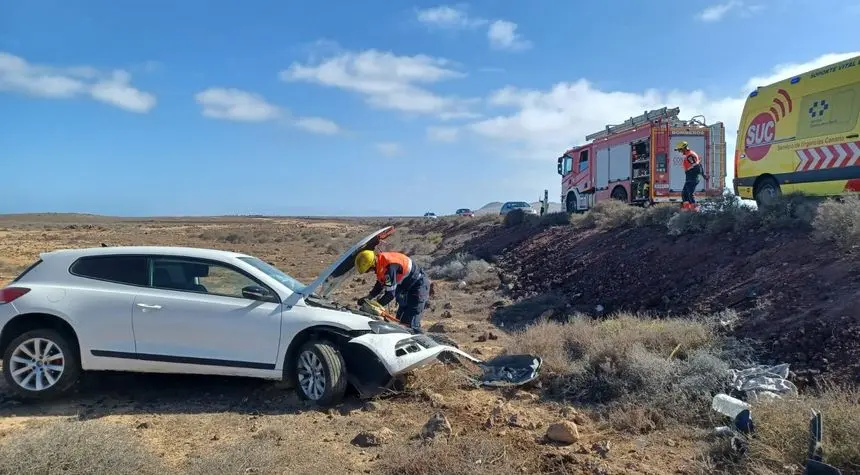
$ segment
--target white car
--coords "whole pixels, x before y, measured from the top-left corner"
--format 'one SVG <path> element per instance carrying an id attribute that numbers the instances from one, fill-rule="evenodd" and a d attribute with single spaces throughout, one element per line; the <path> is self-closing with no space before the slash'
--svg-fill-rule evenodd
<path id="1" fill-rule="evenodd" d="M 526 214 L 537 215 L 538 213 L 529 203 L 520 201 L 513 201 L 504 203 L 500 209 L 500 215 L 503 216 L 509 213 L 514 210 L 520 210 Z"/>
<path id="2" fill-rule="evenodd" d="M 218 250 L 168 247 L 106 247 L 48 252 L 0 292 L 0 353 L 3 357 L 3 373 L 9 387 L 20 397 L 42 399 L 56 396 L 70 389 L 83 371 L 125 371 L 151 373 L 182 373 L 239 376 L 292 381 L 302 396 L 324 406 L 340 401 L 349 382 L 363 395 L 373 395 L 390 386 L 401 374 L 434 361 L 440 353 L 449 351 L 479 362 L 468 354 L 396 325 L 342 306 L 327 299 L 332 290 L 354 270 L 354 255 L 362 249 L 373 249 L 394 230 L 387 226 L 354 245 L 313 282 L 305 285 L 256 257 Z"/>

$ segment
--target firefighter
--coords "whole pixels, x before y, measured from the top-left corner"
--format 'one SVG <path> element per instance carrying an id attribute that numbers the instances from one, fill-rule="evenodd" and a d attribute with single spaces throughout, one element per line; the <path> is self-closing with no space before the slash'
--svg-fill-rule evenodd
<path id="1" fill-rule="evenodd" d="M 707 177 L 704 174 L 700 158 L 696 152 L 690 149 L 686 141 L 680 141 L 676 143 L 675 150 L 683 153 L 683 164 L 686 177 L 685 184 L 682 191 L 682 209 L 699 209 L 695 199 L 694 194 L 699 181 L 699 175 L 702 175 L 707 181 Z"/>
<path id="2" fill-rule="evenodd" d="M 369 250 L 363 250 L 355 258 L 355 263 L 358 273 L 375 272 L 376 282 L 368 295 L 359 300 L 360 304 L 364 299 L 370 300 L 376 298 L 382 294 L 377 301 L 383 306 L 387 305 L 392 299 L 396 299 L 398 306 L 396 316 L 401 323 L 408 326 L 417 333 L 423 333 L 421 329 L 421 316 L 430 297 L 430 279 L 418 265 L 406 255 L 398 252 L 376 252 Z"/>

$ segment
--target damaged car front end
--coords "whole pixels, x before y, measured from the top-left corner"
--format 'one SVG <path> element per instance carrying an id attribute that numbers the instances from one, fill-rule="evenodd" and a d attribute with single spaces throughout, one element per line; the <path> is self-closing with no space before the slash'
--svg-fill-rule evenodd
<path id="1" fill-rule="evenodd" d="M 415 332 L 407 327 L 387 320 L 380 316 L 336 302 L 330 296 L 340 283 L 354 275 L 354 256 L 363 250 L 376 248 L 379 243 L 393 233 L 394 227 L 381 228 L 349 249 L 320 276 L 296 294 L 295 305 L 313 307 L 332 316 L 339 314 L 349 318 L 341 318 L 341 322 L 349 322 L 348 329 L 332 330 L 322 337 L 335 341 L 334 345 L 342 358 L 346 379 L 363 398 L 372 397 L 396 388 L 404 375 L 420 367 L 439 361 L 441 356 L 460 358 L 478 366 L 484 373 L 475 380 L 478 385 L 499 383 L 499 375 L 520 375 L 501 384 L 524 384 L 536 379 L 541 363 L 540 358 L 529 356 L 516 364 L 528 366 L 525 371 L 507 371 L 492 362 L 485 362 L 459 349 L 454 342 L 446 338 Z M 301 390 L 303 381 L 299 376 L 297 383 Z M 296 360 L 288 356 L 287 361 Z M 295 367 L 287 370 L 297 371 Z"/>

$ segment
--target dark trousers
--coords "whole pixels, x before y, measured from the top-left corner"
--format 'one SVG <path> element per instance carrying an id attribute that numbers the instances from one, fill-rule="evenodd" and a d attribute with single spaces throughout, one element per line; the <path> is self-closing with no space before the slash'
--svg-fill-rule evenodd
<path id="1" fill-rule="evenodd" d="M 398 286 L 396 298 L 398 305 L 396 316 L 401 323 L 408 326 L 418 333 L 423 333 L 421 329 L 421 316 L 430 297 L 430 280 L 422 271 L 409 286 L 405 288 Z"/>
<path id="2" fill-rule="evenodd" d="M 697 165 L 686 172 L 686 179 L 685 184 L 682 190 L 682 201 L 692 203 L 696 203 L 694 196 L 695 190 L 699 182 L 699 176 L 701 172 L 700 168 Z"/>

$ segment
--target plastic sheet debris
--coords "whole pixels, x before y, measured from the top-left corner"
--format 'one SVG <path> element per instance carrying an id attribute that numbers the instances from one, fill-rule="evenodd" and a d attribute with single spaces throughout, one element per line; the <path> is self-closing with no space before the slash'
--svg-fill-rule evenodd
<path id="1" fill-rule="evenodd" d="M 478 384 L 485 386 L 499 387 L 512 386 L 519 386 L 527 384 L 537 379 L 539 375 L 539 371 L 542 364 L 542 359 L 536 356 L 527 354 L 519 355 L 502 355 L 480 364 L 483 373 Z"/>
<path id="2" fill-rule="evenodd" d="M 747 396 L 748 400 L 757 401 L 761 399 L 773 399 L 788 395 L 797 395 L 797 387 L 787 379 L 789 374 L 789 363 L 771 366 L 761 365 L 742 370 L 730 370 L 731 385 L 735 390 L 743 393 Z"/>

